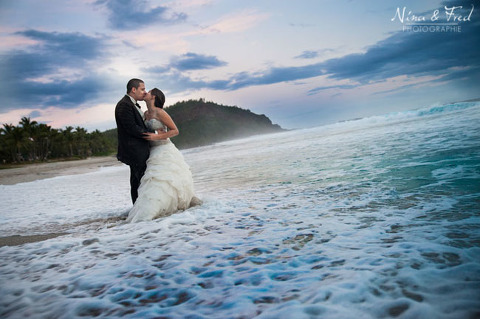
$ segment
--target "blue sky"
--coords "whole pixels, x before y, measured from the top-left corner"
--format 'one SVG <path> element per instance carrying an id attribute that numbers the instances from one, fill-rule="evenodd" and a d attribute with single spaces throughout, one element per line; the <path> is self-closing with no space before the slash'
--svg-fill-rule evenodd
<path id="1" fill-rule="evenodd" d="M 137 77 L 145 80 L 147 89 L 158 87 L 166 93 L 168 106 L 180 100 L 204 98 L 221 104 L 238 106 L 269 117 L 284 128 L 299 128 L 316 126 L 343 120 L 480 97 L 480 0 L 416 1 L 375 0 L 366 2 L 349 0 L 296 1 L 250 0 L 193 0 L 171 1 L 139 0 L 17 0 L 0 2 L 0 84 L 3 89 L 0 99 L 0 123 L 17 124 L 23 115 L 58 128 L 68 125 L 103 130 L 115 127 L 113 111 L 116 103 L 125 93 L 125 85 L 130 78 Z M 453 32 L 440 29 L 415 32 L 404 26 L 429 22 L 433 27 L 456 28 Z M 448 22 L 445 7 L 460 7 Z M 405 11 L 403 24 L 396 13 Z M 439 19 L 431 21 L 436 9 Z"/>

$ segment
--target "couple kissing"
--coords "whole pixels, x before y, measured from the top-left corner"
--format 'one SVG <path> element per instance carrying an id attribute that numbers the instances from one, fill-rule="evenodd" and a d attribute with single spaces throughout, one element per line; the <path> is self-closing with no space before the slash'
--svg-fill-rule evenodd
<path id="1" fill-rule="evenodd" d="M 149 220 L 170 215 L 180 210 L 184 210 L 192 206 L 201 204 L 200 200 L 195 196 L 192 175 L 190 169 L 181 153 L 169 139 L 179 134 L 179 130 L 170 116 L 163 108 L 165 101 L 165 96 L 161 90 L 155 88 L 147 92 L 144 81 L 137 79 L 131 79 L 127 84 L 127 94 L 117 103 L 115 111 L 118 139 L 118 148 L 117 159 L 130 166 L 130 183 L 133 206 L 127 218 L 127 222 L 136 222 Z M 147 109 L 144 113 L 137 101 L 145 101 Z"/>

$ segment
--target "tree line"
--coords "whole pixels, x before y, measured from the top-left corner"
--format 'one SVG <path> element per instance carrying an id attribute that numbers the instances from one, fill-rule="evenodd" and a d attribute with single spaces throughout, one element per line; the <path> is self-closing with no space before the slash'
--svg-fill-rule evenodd
<path id="1" fill-rule="evenodd" d="M 109 131 L 103 132 L 96 130 L 90 133 L 82 127 L 76 127 L 68 126 L 63 129 L 55 129 L 46 124 L 40 123 L 33 121 L 28 117 L 23 117 L 17 126 L 10 124 L 4 124 L 0 131 L 0 163 L 40 162 L 49 160 L 75 158 L 85 158 L 91 156 L 100 156 L 113 154 L 116 150 L 117 146 L 116 132 Z"/>
<path id="2" fill-rule="evenodd" d="M 10 124 L 3 124 L 3 128 L 0 128 L 0 164 L 30 162 L 39 162 L 58 159 L 83 158 L 91 156 L 99 156 L 112 155 L 116 153 L 118 144 L 116 128 L 101 132 L 97 130 L 89 133 L 83 128 L 67 126 L 63 129 L 55 129 L 47 125 L 33 121 L 28 117 L 23 117 L 17 126 Z M 273 124 L 269 118 L 264 115 L 259 115 L 236 106 L 227 106 L 199 99 L 178 102 L 166 109 L 180 130 L 180 134 L 171 140 L 180 149 L 195 147 L 247 136 L 285 131 L 279 125 Z"/>

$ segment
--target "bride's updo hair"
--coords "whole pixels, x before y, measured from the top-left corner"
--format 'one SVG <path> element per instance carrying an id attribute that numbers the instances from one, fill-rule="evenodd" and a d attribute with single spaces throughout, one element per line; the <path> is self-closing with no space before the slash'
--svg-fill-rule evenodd
<path id="1" fill-rule="evenodd" d="M 155 88 L 151 90 L 151 94 L 155 97 L 155 100 L 154 105 L 159 108 L 163 108 L 165 101 L 165 96 L 163 92 L 157 88 Z"/>

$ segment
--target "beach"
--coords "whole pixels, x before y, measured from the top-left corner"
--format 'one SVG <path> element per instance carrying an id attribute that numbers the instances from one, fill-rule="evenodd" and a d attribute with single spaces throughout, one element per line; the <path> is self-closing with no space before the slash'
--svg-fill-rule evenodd
<path id="1" fill-rule="evenodd" d="M 101 167 L 105 167 L 119 165 L 123 165 L 113 156 L 105 156 L 103 157 L 91 157 L 86 159 L 44 163 L 32 164 L 28 164 L 22 167 L 5 169 L 0 170 L 0 185 L 11 185 L 60 176 L 82 174 L 96 170 Z"/>
<path id="2" fill-rule="evenodd" d="M 476 318 L 480 312 L 480 240 L 479 236 L 480 168 L 480 103 L 454 103 L 371 117 L 313 128 L 252 137 L 181 151 L 194 176 L 196 194 L 204 204 L 162 218 L 138 223 L 126 223 L 125 218 L 132 207 L 128 166 L 115 163 L 115 159 L 78 161 L 30 170 L 34 181 L 0 186 L 0 233 L 9 244 L 0 248 L 0 318 L 171 318 L 256 318 L 260 319 L 321 318 Z"/>
<path id="3" fill-rule="evenodd" d="M 0 170 L 0 185 L 12 185 L 61 176 L 76 175 L 95 171 L 102 167 L 106 167 L 122 165 L 114 156 L 104 156 L 102 157 L 92 157 L 85 159 L 33 164 L 28 164 L 22 167 L 5 169 Z M 39 234 L 15 235 L 0 237 L 0 247 L 5 246 L 13 246 L 42 241 L 67 234 L 64 232 L 54 232 L 46 234 Z"/>

